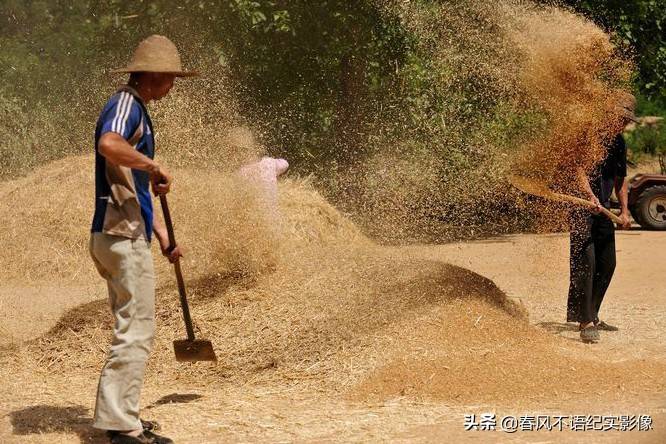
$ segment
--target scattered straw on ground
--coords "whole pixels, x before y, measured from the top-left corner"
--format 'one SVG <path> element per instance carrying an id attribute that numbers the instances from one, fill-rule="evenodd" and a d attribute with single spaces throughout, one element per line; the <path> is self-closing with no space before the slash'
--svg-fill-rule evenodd
<path id="1" fill-rule="evenodd" d="M 418 259 L 376 245 L 367 239 L 304 181 L 294 179 L 281 183 L 281 223 L 265 224 L 265 217 L 253 211 L 253 196 L 235 191 L 233 175 L 178 170 L 178 181 L 171 196 L 177 235 L 188 250 L 183 266 L 193 307 L 192 311 L 200 336 L 213 340 L 221 363 L 184 365 L 173 362 L 171 341 L 185 336 L 172 271 L 161 259 L 158 263 L 157 341 L 148 371 L 154 377 L 213 384 L 227 382 L 305 387 L 315 390 L 344 392 L 352 399 L 383 399 L 398 396 L 443 399 L 459 402 L 475 399 L 509 399 L 516 396 L 543 397 L 574 392 L 575 388 L 552 387 L 553 378 L 573 378 L 586 363 L 575 358 L 558 356 L 556 339 L 527 325 L 525 309 L 511 300 L 491 281 L 465 269 L 434 261 Z M 112 323 L 106 300 L 98 300 L 70 310 L 49 333 L 23 347 L 4 354 L 47 373 L 84 372 L 94 377 L 104 360 Z M 71 279 L 57 278 L 70 283 L 92 269 L 85 247 L 86 230 L 63 232 L 46 230 L 30 222 L 34 217 L 28 213 L 19 221 L 25 235 L 42 230 L 52 246 L 80 245 L 68 253 Z M 647 362 L 634 377 L 620 365 L 605 363 L 595 367 L 596 374 L 607 375 L 599 390 L 609 390 L 614 383 L 638 384 L 639 376 L 664 370 Z M 47 182 L 53 177 L 73 177 L 90 158 L 77 158 L 41 169 L 38 176 L 21 179 L 24 188 L 38 178 Z M 39 270 L 44 257 L 12 250 L 9 254 L 24 258 L 24 267 Z M 72 219 L 83 219 L 88 207 L 74 198 Z M 89 178 L 80 174 L 81 184 L 70 183 L 71 188 L 82 187 Z M 55 193 L 53 200 L 42 205 L 56 205 L 62 197 Z M 38 204 L 31 211 L 48 211 Z M 63 195 L 71 192 L 70 188 L 62 186 Z M 202 179 L 206 184 L 204 191 L 198 185 Z M 33 246 L 22 244 L 23 251 Z"/>

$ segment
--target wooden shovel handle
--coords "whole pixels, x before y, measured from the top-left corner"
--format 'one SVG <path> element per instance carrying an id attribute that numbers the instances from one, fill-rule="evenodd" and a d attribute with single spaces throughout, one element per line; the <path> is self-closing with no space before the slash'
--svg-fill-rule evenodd
<path id="1" fill-rule="evenodd" d="M 591 201 L 576 197 L 558 193 L 552 193 L 559 199 L 570 202 L 576 204 L 580 206 L 584 206 L 590 208 L 594 208 L 596 205 Z M 620 225 L 624 222 L 616 215 L 607 209 L 602 207 L 600 212 L 612 221 Z"/>
<path id="2" fill-rule="evenodd" d="M 174 268 L 176 276 L 180 299 L 181 307 L 189 341 L 195 341 L 195 336 L 188 304 L 183 276 L 181 270 L 180 261 L 176 260 L 174 263 Z M 176 246 L 175 234 L 166 196 L 162 194 L 159 196 L 169 240 L 169 250 L 173 250 Z"/>

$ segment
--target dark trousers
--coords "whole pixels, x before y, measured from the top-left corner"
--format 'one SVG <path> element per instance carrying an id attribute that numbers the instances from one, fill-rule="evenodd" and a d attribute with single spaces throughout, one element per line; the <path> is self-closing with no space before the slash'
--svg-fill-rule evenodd
<path id="1" fill-rule="evenodd" d="M 570 248 L 570 283 L 567 307 L 567 321 L 586 323 L 594 321 L 598 323 L 598 312 L 613 275 L 616 264 L 615 237 L 615 228 L 613 222 L 603 215 L 594 215 L 584 210 L 573 212 L 571 219 Z"/>

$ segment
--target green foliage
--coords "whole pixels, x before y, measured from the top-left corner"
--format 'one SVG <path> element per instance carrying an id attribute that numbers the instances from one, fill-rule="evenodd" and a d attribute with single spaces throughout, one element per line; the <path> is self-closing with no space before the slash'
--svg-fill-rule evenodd
<path id="1" fill-rule="evenodd" d="M 475 40 L 485 40 L 489 59 L 511 63 L 511 53 L 504 51 L 496 40 L 492 17 L 482 8 L 470 11 L 476 2 L 415 1 L 414 9 L 435 32 L 419 33 L 405 25 L 401 17 L 373 1 L 321 0 L 110 0 L 104 3 L 87 0 L 24 1 L 6 0 L 0 4 L 0 75 L 3 85 L 3 100 L 21 104 L 21 118 L 28 123 L 36 112 L 51 114 L 50 122 L 29 133 L 41 135 L 42 140 L 62 140 L 57 152 L 85 151 L 100 105 L 113 86 L 104 71 L 127 61 L 129 53 L 139 39 L 155 32 L 171 36 L 184 50 L 185 64 L 198 67 L 208 60 L 224 66 L 238 94 L 241 113 L 262 129 L 263 141 L 277 154 L 288 156 L 294 165 L 309 170 L 350 165 L 386 150 L 400 150 L 403 143 L 422 145 L 450 161 L 446 168 L 453 172 L 488 159 L 484 146 L 490 139 L 508 149 L 522 137 L 545 124 L 537 111 L 517 108 L 505 91 L 491 89 L 498 83 L 474 61 L 476 54 L 465 55 L 451 17 L 440 14 L 443 4 L 454 17 L 464 16 L 474 21 Z M 616 31 L 619 39 L 634 47 L 641 67 L 640 85 L 649 99 L 639 101 L 639 112 L 662 112 L 658 99 L 664 84 L 664 1 L 633 2 L 588 0 L 567 3 Z M 439 56 L 439 51 L 450 51 L 453 56 L 447 59 Z"/>
<path id="2" fill-rule="evenodd" d="M 626 137 L 628 147 L 635 153 L 652 155 L 653 156 L 666 154 L 666 125 L 663 124 L 639 127 L 630 133 Z"/>
<path id="3" fill-rule="evenodd" d="M 282 148 L 282 154 L 289 153 L 294 162 L 311 158 L 313 154 L 320 161 L 338 161 L 361 154 L 365 150 L 364 135 L 371 124 L 368 110 L 381 107 L 388 89 L 396 80 L 396 68 L 403 64 L 408 54 L 410 36 L 400 25 L 396 17 L 385 18 L 370 1 L 352 2 L 335 0 L 321 1 L 304 1 L 234 0 L 220 3 L 213 11 L 218 19 L 211 38 L 219 44 L 219 53 L 241 93 L 239 97 L 243 114 L 254 116 L 266 125 L 266 134 L 270 134 L 269 145 Z"/>
<path id="4" fill-rule="evenodd" d="M 108 76 L 105 72 L 126 62 L 131 50 L 139 39 L 153 32 L 167 33 L 176 39 L 183 33 L 182 41 L 189 43 L 191 34 L 183 24 L 186 8 L 203 15 L 203 9 L 197 7 L 205 2 L 191 0 L 175 1 L 111 0 L 107 2 L 92 2 L 88 0 L 63 0 L 41 1 L 3 0 L 0 4 L 0 105 L 3 111 L 0 132 L 4 140 L 0 148 L 0 177 L 22 173 L 40 163 L 73 153 L 88 152 L 92 149 L 90 141 L 96 118 L 104 99 L 121 79 Z"/>
<path id="5" fill-rule="evenodd" d="M 657 156 L 663 159 L 666 157 L 666 120 L 662 120 L 655 125 L 640 126 L 625 136 L 630 152 L 630 160 L 634 163 L 638 163 L 646 156 Z M 641 116 L 654 116 L 666 119 L 666 99 L 655 99 L 651 100 L 642 95 L 638 95 L 637 114 Z M 666 170 L 661 172 L 666 175 Z"/>
<path id="6" fill-rule="evenodd" d="M 660 116 L 666 118 L 666 97 L 661 97 L 649 98 L 641 94 L 637 95 L 637 115 L 642 116 Z"/>
<path id="7" fill-rule="evenodd" d="M 402 172 L 391 171 L 408 201 L 409 211 L 415 212 L 456 214 L 462 205 L 456 198 L 472 200 L 469 217 L 479 217 L 483 190 L 502 176 L 496 156 L 507 154 L 548 127 L 541 110 L 528 108 L 511 79 L 495 76 L 514 72 L 517 54 L 501 37 L 495 3 L 481 0 L 454 1 L 346 0 L 59 0 L 43 1 L 3 0 L 0 4 L 0 139 L 0 176 L 20 173 L 42 162 L 77 152 L 91 152 L 94 123 L 103 101 L 122 78 L 107 76 L 105 72 L 126 62 L 137 41 L 154 32 L 170 36 L 181 48 L 186 66 L 202 67 L 218 64 L 225 86 L 230 83 L 241 115 L 249 121 L 272 154 L 285 156 L 299 172 L 347 173 L 356 184 L 330 181 L 328 189 L 341 194 L 344 202 L 387 180 L 384 167 L 400 159 Z M 635 49 L 640 68 L 639 84 L 647 99 L 640 98 L 639 112 L 663 113 L 664 62 L 663 2 L 644 0 L 637 9 L 620 1 L 568 2 L 618 33 L 618 39 Z M 660 150 L 661 136 L 637 133 L 634 144 L 639 151 Z M 354 175 L 355 168 L 366 163 L 377 166 L 377 176 Z M 465 176 L 465 191 L 479 190 L 479 200 L 471 199 L 467 193 L 452 191 Z M 410 18 L 401 15 L 400 9 L 385 6 L 409 3 Z M 189 89 L 214 84 L 215 80 L 188 83 Z M 396 196 L 386 194 L 371 202 L 388 202 Z M 215 109 L 202 119 L 215 122 Z M 489 219 L 506 209 L 494 209 L 487 214 Z M 215 91 L 197 91 L 193 96 L 202 97 Z"/>

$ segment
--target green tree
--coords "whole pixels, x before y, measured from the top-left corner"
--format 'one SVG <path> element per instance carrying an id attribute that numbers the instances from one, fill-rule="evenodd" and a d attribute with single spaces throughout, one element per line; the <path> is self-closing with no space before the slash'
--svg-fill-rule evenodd
<path id="1" fill-rule="evenodd" d="M 395 17 L 387 17 L 370 1 L 351 2 L 342 0 L 293 0 L 289 1 L 255 0 L 234 0 L 218 4 L 213 39 L 219 42 L 222 59 L 243 92 L 239 97 L 244 112 L 269 125 L 273 145 L 289 150 L 292 157 L 317 156 L 320 160 L 335 159 L 348 162 L 361 157 L 367 145 L 365 140 L 370 124 L 371 109 L 376 109 L 396 79 L 396 69 L 405 63 L 410 45 L 409 36 Z M 297 154 L 291 149 L 297 145 L 302 148 Z"/>

